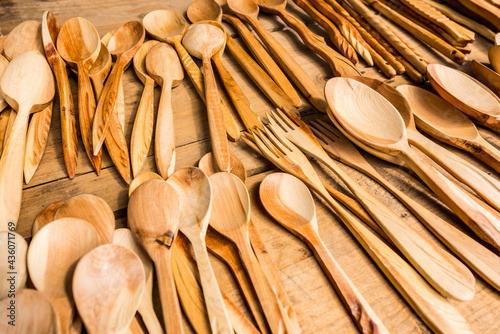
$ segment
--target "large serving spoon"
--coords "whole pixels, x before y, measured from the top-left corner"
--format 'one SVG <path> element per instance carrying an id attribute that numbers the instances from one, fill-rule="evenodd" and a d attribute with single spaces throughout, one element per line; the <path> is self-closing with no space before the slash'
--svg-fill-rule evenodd
<path id="1" fill-rule="evenodd" d="M 95 229 L 86 221 L 75 218 L 62 218 L 54 221 L 42 228 L 33 238 L 29 247 L 27 260 L 30 277 L 35 287 L 51 300 L 57 315 L 61 333 L 69 333 L 71 324 L 75 310 L 71 286 L 75 265 L 81 257 L 91 250 L 100 245 L 99 237 Z"/>
<path id="2" fill-rule="evenodd" d="M 500 249 L 500 216 L 493 210 L 488 210 L 486 205 L 469 194 L 448 179 L 426 162 L 411 149 L 407 140 L 406 131 L 403 120 L 393 105 L 388 102 L 385 98 L 367 86 L 353 79 L 339 78 L 334 78 L 329 80 L 325 89 L 325 94 L 331 110 L 330 117 L 338 121 L 346 131 L 368 146 L 386 153 L 399 157 L 407 163 L 432 190 L 480 237 L 487 242 Z"/>
<path id="3" fill-rule="evenodd" d="M 7 140 L 5 144 L 0 162 L 0 232 L 8 229 L 9 223 L 16 225 L 20 211 L 22 192 L 22 180 L 27 126 L 30 114 L 45 109 L 52 101 L 55 93 L 54 80 L 51 69 L 44 56 L 37 51 L 28 51 L 17 57 L 7 66 L 2 75 L 0 82 L 0 91 L 8 103 L 17 111 L 17 115 Z"/>
<path id="4" fill-rule="evenodd" d="M 480 134 L 474 123 L 465 115 L 448 102 L 436 95 L 422 88 L 416 86 L 402 85 L 397 88 L 405 97 L 410 103 L 417 127 L 435 138 L 472 154 L 499 172 L 500 172 L 500 151 L 485 140 Z"/>
<path id="5" fill-rule="evenodd" d="M 167 333 L 183 333 L 181 313 L 172 272 L 171 259 L 171 247 L 177 233 L 180 215 L 180 203 L 179 196 L 173 187 L 164 181 L 152 179 L 142 184 L 131 194 L 128 207 L 128 222 L 131 230 L 154 262 L 159 286 L 160 299 Z"/>
<path id="6" fill-rule="evenodd" d="M 25 239 L 17 233 L 15 233 L 13 228 L 9 231 L 4 231 L 0 232 L 0 246 L 4 251 L 4 255 L 0 260 L 0 279 L 2 283 L 0 285 L 0 300 L 13 294 L 16 295 L 24 288 L 27 278 L 26 258 L 28 245 Z"/>
<path id="7" fill-rule="evenodd" d="M 42 43 L 42 27 L 40 22 L 32 20 L 28 20 L 21 23 L 14 28 L 5 39 L 3 47 L 3 53 L 8 60 L 11 61 L 16 57 L 28 50 L 36 50 L 43 54 L 44 52 L 44 47 Z"/>
<path id="8" fill-rule="evenodd" d="M 0 332 L 7 334 L 20 334 L 24 333 L 39 334 L 59 334 L 58 328 L 57 317 L 51 302 L 43 294 L 36 290 L 32 289 L 24 289 L 21 291 L 17 291 L 15 299 L 15 308 L 17 311 L 14 316 L 10 314 L 11 303 L 14 299 L 8 298 L 0 300 L 0 316 L 4 320 L 0 322 Z"/>
<path id="9" fill-rule="evenodd" d="M 58 219 L 68 217 L 78 218 L 86 221 L 94 227 L 98 234 L 102 244 L 112 243 L 115 226 L 115 220 L 113 211 L 107 203 L 101 198 L 97 196 L 89 194 L 81 194 L 73 197 L 65 201 L 57 210 L 54 216 L 54 219 Z"/>
<path id="10" fill-rule="evenodd" d="M 145 35 L 145 30 L 141 23 L 136 21 L 129 21 L 120 27 L 111 38 L 108 44 L 109 53 L 116 56 L 116 62 L 105 84 L 101 97 L 97 106 L 94 122 L 92 128 L 92 142 L 94 155 L 99 151 L 104 141 L 117 100 L 117 95 L 122 75 L 135 54 L 143 42 Z"/>
<path id="11" fill-rule="evenodd" d="M 431 84 L 441 97 L 471 117 L 478 123 L 497 131 L 500 131 L 500 98 L 479 81 L 460 71 L 440 64 L 430 64 L 427 68 L 427 73 Z"/>
<path id="12" fill-rule="evenodd" d="M 135 177 L 138 176 L 143 166 L 148 154 L 153 134 L 154 122 L 154 92 L 155 80 L 148 74 L 146 66 L 146 57 L 152 47 L 160 43 L 158 41 L 152 40 L 142 44 L 133 59 L 134 71 L 143 84 L 144 88 L 136 114 L 130 143 L 130 147 L 132 170 Z"/>
<path id="13" fill-rule="evenodd" d="M 143 19 L 144 26 L 149 34 L 157 40 L 168 43 L 174 46 L 189 77 L 199 95 L 204 103 L 206 103 L 205 90 L 201 71 L 200 70 L 184 47 L 181 42 L 187 27 L 187 24 L 183 16 L 179 13 L 167 10 L 156 10 L 146 15 Z M 227 134 L 231 140 L 236 141 L 240 139 L 240 131 L 235 119 L 225 105 L 220 97 L 220 102 Z M 223 94 L 220 90 L 218 94 Z"/>
<path id="14" fill-rule="evenodd" d="M 66 65 L 56 48 L 56 43 L 60 28 L 59 24 L 53 13 L 49 11 L 45 11 L 42 20 L 42 39 L 46 57 L 54 73 L 57 82 L 60 108 L 61 130 L 61 135 L 63 147 L 64 162 L 70 179 L 74 177 L 76 173 L 78 154 L 78 142 L 76 126 L 76 121 L 72 95 Z"/>
<path id="15" fill-rule="evenodd" d="M 251 247 L 249 238 L 248 225 L 250 218 L 250 199 L 246 188 L 242 181 L 237 177 L 226 172 L 213 174 L 209 177 L 213 193 L 212 213 L 210 221 L 210 225 L 216 230 L 235 243 L 238 248 L 240 255 L 250 277 L 272 332 L 278 333 L 284 330 L 294 332 L 291 324 L 281 304 L 271 286 Z"/>
<path id="16" fill-rule="evenodd" d="M 389 333 L 385 326 L 340 266 L 321 239 L 319 235 L 314 202 L 307 186 L 294 176 L 284 173 L 274 173 L 266 177 L 262 182 L 259 189 L 260 198 L 265 208 L 275 220 L 306 243 L 311 249 L 337 293 L 361 332 L 367 333 L 375 327 L 377 333 Z M 358 314 L 361 309 L 363 314 Z M 365 321 L 359 321 L 360 317 Z"/>
<path id="17" fill-rule="evenodd" d="M 492 91 L 498 96 L 500 96 L 500 74 L 499 74 L 490 68 L 486 66 L 474 59 L 471 62 L 471 70 L 472 76 L 488 87 Z"/>
<path id="18" fill-rule="evenodd" d="M 217 86 L 210 60 L 213 55 L 225 44 L 225 35 L 223 31 L 211 24 L 205 22 L 193 24 L 185 33 L 182 42 L 187 51 L 193 56 L 203 60 L 205 93 L 212 148 L 217 166 L 219 171 L 230 171 L 230 162 L 228 144 L 224 129 L 223 116 L 217 92 Z"/>
<path id="19" fill-rule="evenodd" d="M 259 36 L 282 69 L 301 91 L 311 103 L 316 108 L 321 111 L 325 111 L 326 107 L 324 96 L 315 84 L 299 65 L 284 48 L 258 20 L 259 6 L 251 0 L 228 0 L 227 3 L 229 7 L 235 14 L 248 23 L 249 23 Z"/>
<path id="20" fill-rule="evenodd" d="M 213 174 L 218 172 L 212 152 L 209 152 L 202 157 L 198 163 L 198 167 L 206 174 L 209 176 Z M 244 182 L 246 181 L 246 171 L 245 167 L 239 158 L 235 154 L 230 153 L 230 160 L 231 168 L 230 173 L 231 173 L 237 176 Z"/>
<path id="21" fill-rule="evenodd" d="M 183 69 L 180 61 L 174 49 L 166 43 L 160 43 L 151 49 L 146 58 L 146 67 L 149 74 L 162 88 L 160 100 L 157 115 L 155 138 L 155 157 L 156 165 L 160 175 L 165 179 L 171 175 L 175 169 L 175 140 L 173 118 L 172 101 L 171 90 L 182 82 L 184 75 Z"/>
<path id="22" fill-rule="evenodd" d="M 94 249 L 81 258 L 75 268 L 72 286 L 74 299 L 80 315 L 89 334 L 100 333 L 106 333 L 125 334 L 136 312 L 142 297 L 145 285 L 145 275 L 142 262 L 135 253 L 121 246 L 113 244 L 107 244 Z"/>
<path id="23" fill-rule="evenodd" d="M 213 330 L 218 333 L 232 333 L 233 329 L 213 270 L 209 259 L 205 242 L 205 236 L 209 223 L 212 205 L 212 191 L 209 179 L 201 170 L 195 167 L 188 167 L 176 171 L 167 181 L 176 190 L 179 195 L 181 210 L 181 215 L 179 225 L 179 229 L 191 242 L 198 267 L 210 323 Z"/>

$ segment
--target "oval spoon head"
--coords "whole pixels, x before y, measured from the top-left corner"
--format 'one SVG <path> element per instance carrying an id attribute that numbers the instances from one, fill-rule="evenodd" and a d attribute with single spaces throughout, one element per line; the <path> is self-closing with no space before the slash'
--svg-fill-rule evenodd
<path id="1" fill-rule="evenodd" d="M 167 10 L 158 10 L 148 13 L 143 19 L 143 24 L 146 30 L 151 36 L 160 41 L 165 42 L 169 42 L 169 38 L 183 35 L 187 28 L 187 24 L 183 16 L 179 13 L 173 11 Z"/>
<path id="2" fill-rule="evenodd" d="M 189 27 L 183 36 L 182 43 L 188 52 L 193 56 L 200 59 L 204 57 L 210 58 L 225 44 L 225 34 L 221 29 L 204 21 L 199 23 L 194 24 Z"/>
<path id="3" fill-rule="evenodd" d="M 210 176 L 218 172 L 215 160 L 211 151 L 202 157 L 199 162 L 198 166 L 206 175 Z M 240 178 L 244 182 L 246 182 L 247 175 L 246 170 L 244 165 L 238 157 L 230 152 L 230 162 L 231 168 L 230 172 Z"/>
<path id="4" fill-rule="evenodd" d="M 131 251 L 119 245 L 110 244 L 97 247 L 81 258 L 76 267 L 73 280 L 73 294 L 79 313 L 89 333 L 124 333 L 129 326 L 136 312 L 144 291 L 145 281 L 145 276 L 142 263 L 138 256 Z"/>
<path id="5" fill-rule="evenodd" d="M 216 1 L 212 0 L 196 0 L 188 7 L 187 12 L 187 16 L 191 23 L 195 23 L 208 20 L 214 21 L 221 22 L 223 13 L 222 9 Z"/>
<path id="6" fill-rule="evenodd" d="M 113 241 L 113 245 L 114 244 L 121 246 L 135 253 L 140 259 L 143 265 L 146 281 L 152 276 L 153 272 L 153 264 L 151 259 L 147 253 L 141 245 L 137 241 L 130 230 L 131 229 L 125 228 L 122 228 L 115 230 Z"/>
<path id="7" fill-rule="evenodd" d="M 90 69 L 89 74 L 90 78 L 94 80 L 98 79 L 104 82 L 111 69 L 112 62 L 112 58 L 106 46 L 101 42 L 100 50 L 98 56 Z"/>
<path id="8" fill-rule="evenodd" d="M 274 13 L 280 11 L 285 11 L 286 9 L 286 0 L 255 0 L 255 3 L 261 8 L 265 11 L 265 10 L 269 10 Z"/>
<path id="9" fill-rule="evenodd" d="M 12 291 L 13 286 L 16 292 L 24 288 L 27 278 L 26 258 L 28 247 L 27 243 L 22 236 L 14 232 L 4 231 L 0 233 L 0 246 L 4 251 L 4 255 L 0 260 L 0 279 L 2 283 L 0 285 L 0 299 L 7 297 Z M 15 257 L 14 261 L 11 260 Z"/>
<path id="10" fill-rule="evenodd" d="M 60 30 L 60 26 L 54 14 L 49 11 L 45 11 L 43 15 L 42 22 L 42 38 L 44 50 L 48 60 L 51 65 L 54 60 L 53 58 L 59 56 L 56 46 L 57 38 Z"/>
<path id="11" fill-rule="evenodd" d="M 111 54 L 116 56 L 124 54 L 130 52 L 132 57 L 135 53 L 142 43 L 145 37 L 145 31 L 143 26 L 140 22 L 136 21 L 129 21 L 120 27 L 112 36 L 107 45 L 108 50 Z"/>
<path id="12" fill-rule="evenodd" d="M 257 4 L 252 0 L 227 0 L 227 4 L 230 10 L 237 14 L 238 14 L 242 16 L 247 16 L 255 18 L 257 18 L 259 12 L 259 8 Z"/>
<path id="13" fill-rule="evenodd" d="M 161 42 L 155 40 L 151 40 L 142 44 L 141 46 L 135 55 L 133 59 L 134 71 L 144 85 L 148 77 L 150 78 L 147 71 L 146 64 L 146 57 L 148 53 L 152 48 Z"/>
<path id="14" fill-rule="evenodd" d="M 171 83 L 172 87 L 178 86 L 182 81 L 184 74 L 183 67 L 175 50 L 169 45 L 164 43 L 160 43 L 152 48 L 149 52 L 146 58 L 146 67 L 149 74 L 160 86 Z"/>
<path id="15" fill-rule="evenodd" d="M 113 239 L 113 235 L 115 227 L 115 219 L 113 211 L 103 199 L 97 196 L 88 194 L 83 194 L 71 198 L 67 200 L 60 206 L 53 219 L 58 219 L 68 217 L 83 219 L 92 225 L 96 230 L 99 235 L 102 244 L 111 243 Z"/>
<path id="16" fill-rule="evenodd" d="M 60 55 L 65 61 L 73 65 L 80 63 L 84 64 L 85 68 L 89 69 L 93 64 L 99 55 L 101 44 L 99 34 L 91 22 L 81 17 L 73 17 L 65 22 L 61 28 L 57 40 L 57 47 Z"/>
<path id="17" fill-rule="evenodd" d="M 145 172 L 140 174 L 135 178 L 132 181 L 129 188 L 129 198 L 133 192 L 138 187 L 143 183 L 149 180 L 155 179 L 160 180 L 164 180 L 161 176 L 153 172 Z"/>
<path id="18" fill-rule="evenodd" d="M 32 236 L 34 236 L 40 229 L 54 220 L 55 213 L 64 202 L 64 200 L 62 200 L 53 203 L 49 205 L 39 213 L 35 219 L 35 220 L 32 227 Z"/>
<path id="19" fill-rule="evenodd" d="M 32 20 L 28 20 L 21 23 L 14 28 L 5 39 L 3 52 L 6 58 L 10 61 L 26 51 L 35 50 L 44 55 L 44 49 L 42 39 L 42 27 L 40 22 Z"/>

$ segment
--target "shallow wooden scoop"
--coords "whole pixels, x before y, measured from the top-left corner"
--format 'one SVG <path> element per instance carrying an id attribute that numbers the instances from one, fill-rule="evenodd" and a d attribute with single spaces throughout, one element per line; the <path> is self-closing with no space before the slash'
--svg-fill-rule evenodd
<path id="1" fill-rule="evenodd" d="M 126 332 L 136 312 L 143 294 L 145 283 L 145 275 L 142 262 L 135 253 L 121 246 L 113 244 L 109 244 L 95 248 L 80 259 L 75 270 L 72 285 L 74 299 L 80 315 L 84 322 L 86 329 L 90 334 L 99 333 L 109 333 L 122 334 Z"/>
<path id="2" fill-rule="evenodd" d="M 11 298 L 23 289 L 26 283 L 27 277 L 26 259 L 28 247 L 28 245 L 24 238 L 13 230 L 9 231 L 0 232 L 0 247 L 2 247 L 4 255 L 0 260 L 0 279 L 2 283 L 0 285 L 0 300 L 6 297 L 10 296 L 9 299 Z"/>
<path id="3" fill-rule="evenodd" d="M 427 73 L 431 84 L 441 97 L 471 117 L 478 123 L 497 131 L 500 131 L 500 99 L 490 90 L 484 85 L 477 80 L 458 70 L 450 68 L 446 66 L 437 64 L 430 64 L 427 68 Z"/>
<path id="4" fill-rule="evenodd" d="M 11 61 L 18 56 L 28 50 L 35 50 L 43 54 L 44 52 L 44 48 L 42 42 L 42 26 L 40 22 L 32 20 L 28 20 L 21 23 L 14 28 L 5 39 L 4 44 L 3 53 L 8 60 Z"/>
<path id="5" fill-rule="evenodd" d="M 28 51 L 17 57 L 7 66 L 2 75 L 0 83 L 0 92 L 9 104 L 17 111 L 17 115 L 9 135 L 3 149 L 2 157 L 0 161 L 0 231 L 7 230 L 9 221 L 15 225 L 19 216 L 22 192 L 22 182 L 26 136 L 29 114 L 42 110 L 48 106 L 52 101 L 55 93 L 54 80 L 51 69 L 44 56 L 37 51 Z"/>
<path id="6" fill-rule="evenodd" d="M 28 268 L 31 280 L 36 288 L 51 300 L 58 318 L 60 333 L 69 333 L 75 310 L 72 292 L 72 281 L 75 266 L 79 259 L 88 252 L 100 245 L 99 237 L 95 229 L 86 221 L 75 218 L 62 218 L 54 221 L 42 228 L 33 238 L 28 251 Z"/>
<path id="7" fill-rule="evenodd" d="M 187 16 L 189 20 L 194 23 L 201 21 L 210 20 L 221 22 L 222 18 L 223 11 L 219 4 L 213 0 L 196 0 L 190 4 L 187 10 Z"/>

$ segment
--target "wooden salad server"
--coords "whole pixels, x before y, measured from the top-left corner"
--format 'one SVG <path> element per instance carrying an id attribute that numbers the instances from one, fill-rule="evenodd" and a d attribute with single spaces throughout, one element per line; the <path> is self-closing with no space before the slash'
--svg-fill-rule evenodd
<path id="1" fill-rule="evenodd" d="M 167 10 L 157 10 L 147 14 L 143 19 L 143 23 L 148 33 L 157 40 L 168 43 L 174 46 L 188 75 L 196 90 L 206 105 L 204 82 L 201 71 L 193 60 L 188 52 L 181 43 L 182 39 L 187 27 L 187 23 L 182 15 L 176 12 Z M 225 128 L 228 136 L 231 140 L 236 141 L 240 139 L 240 131 L 235 119 L 230 111 L 229 111 L 220 97 L 219 99 L 223 115 Z M 219 93 L 222 97 L 222 91 L 219 90 Z"/>
<path id="2" fill-rule="evenodd" d="M 193 248 L 200 276 L 200 279 L 207 308 L 210 326 L 215 333 L 233 333 L 233 328 L 213 270 L 209 259 L 205 241 L 205 236 L 209 223 L 213 201 L 212 190 L 209 179 L 204 172 L 195 167 L 188 167 L 176 171 L 167 181 L 177 192 L 179 196 L 181 208 L 181 215 L 179 225 L 179 229 L 189 240 Z"/>
<path id="3" fill-rule="evenodd" d="M 343 127 L 348 132 L 366 145 L 388 154 L 394 155 L 404 160 L 434 192 L 454 212 L 483 240 L 500 249 L 500 215 L 482 202 L 462 189 L 431 166 L 413 151 L 408 144 L 404 122 L 396 108 L 381 95 L 367 86 L 353 79 L 334 78 L 329 80 L 325 89 L 327 100 L 330 106 L 330 117 L 338 121 Z"/>
<path id="4" fill-rule="evenodd" d="M 176 238 L 180 215 L 180 198 L 174 188 L 165 181 L 152 179 L 142 184 L 131 194 L 128 207 L 128 221 L 131 231 L 142 245 L 154 262 L 159 286 L 160 299 L 162 307 L 166 333 L 183 333 L 181 312 L 173 276 L 171 260 L 171 247 Z"/>
<path id="5" fill-rule="evenodd" d="M 42 37 L 45 54 L 55 76 L 57 83 L 60 107 L 61 131 L 61 135 L 63 148 L 64 160 L 67 172 L 70 179 L 74 178 L 76 171 L 78 155 L 78 142 L 76 126 L 76 120 L 72 95 L 66 65 L 56 48 L 56 43 L 60 28 L 59 24 L 53 13 L 49 11 L 45 11 L 42 20 Z"/>
<path id="6" fill-rule="evenodd" d="M 432 86 L 441 97 L 469 116 L 473 118 L 475 122 L 492 129 L 496 131 L 500 131 L 500 98 L 479 81 L 460 71 L 443 65 L 435 64 L 430 64 L 427 68 L 428 77 Z"/>
<path id="7" fill-rule="evenodd" d="M 197 58 L 203 59 L 204 77 L 205 92 L 208 118 L 212 147 L 216 162 L 219 171 L 229 171 L 230 167 L 228 143 L 225 135 L 222 110 L 219 103 L 220 99 L 217 93 L 217 86 L 210 60 L 214 55 L 225 43 L 225 33 L 217 27 L 207 23 L 202 22 L 191 25 L 184 35 L 182 40 L 182 44 L 191 55 Z"/>
<path id="8" fill-rule="evenodd" d="M 472 76 L 488 87 L 492 91 L 498 96 L 500 96 L 500 74 L 486 66 L 474 59 L 471 62 L 471 70 Z"/>
<path id="9" fill-rule="evenodd" d="M 28 245 L 25 239 L 17 233 L 12 231 L 2 231 L 0 234 L 0 247 L 3 247 L 4 251 L 4 255 L 2 259 L 0 259 L 0 278 L 2 283 L 0 285 L 0 300 L 7 297 L 12 293 L 13 288 L 16 294 L 24 288 L 27 280 L 28 272 L 27 274 L 26 260 Z M 4 319 L 4 322 L 8 321 Z"/>
<path id="10" fill-rule="evenodd" d="M 10 224 L 16 226 L 20 211 L 22 194 L 22 181 L 27 128 L 30 114 L 44 109 L 52 102 L 55 93 L 54 80 L 51 69 L 44 56 L 37 51 L 28 51 L 17 57 L 7 66 L 2 75 L 0 82 L 0 91 L 8 103 L 17 111 L 17 115 L 3 149 L 2 157 L 0 161 L 0 231 L 8 230 Z"/>

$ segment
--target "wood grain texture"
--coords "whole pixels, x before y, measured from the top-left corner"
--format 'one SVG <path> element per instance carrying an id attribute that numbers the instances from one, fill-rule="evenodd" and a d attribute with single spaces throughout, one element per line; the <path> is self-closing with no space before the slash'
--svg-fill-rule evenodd
<path id="1" fill-rule="evenodd" d="M 26 141 L 26 148 L 24 160 L 24 173 L 25 183 L 28 184 L 36 171 L 41 161 L 47 142 L 51 123 L 53 104 L 50 104 L 48 107 L 32 116 L 28 129 Z"/>

